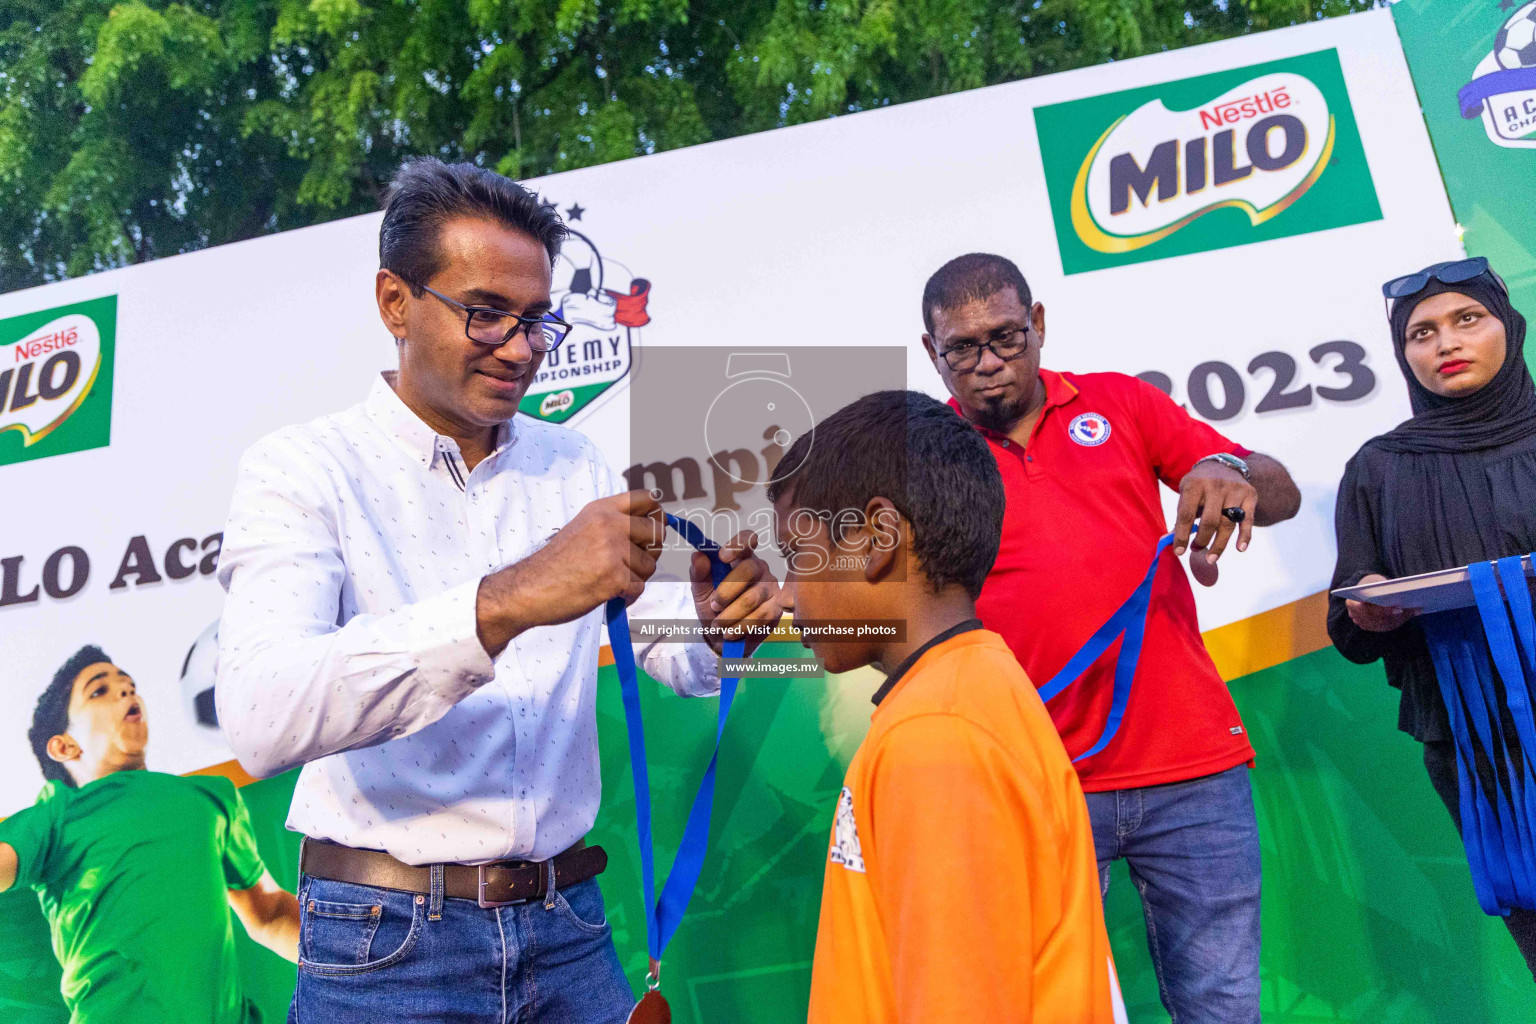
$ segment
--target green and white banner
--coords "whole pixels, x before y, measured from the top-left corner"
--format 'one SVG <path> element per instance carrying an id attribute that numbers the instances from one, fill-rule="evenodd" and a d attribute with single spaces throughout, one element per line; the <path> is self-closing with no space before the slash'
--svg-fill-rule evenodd
<path id="1" fill-rule="evenodd" d="M 1298 519 L 1263 532 L 1198 599 L 1202 626 L 1260 752 L 1254 776 L 1264 847 L 1265 1021 L 1468 1024 L 1530 1015 L 1531 982 L 1502 929 L 1478 912 L 1454 830 L 1423 775 L 1379 667 L 1352 667 L 1324 646 L 1319 599 L 1333 564 L 1332 502 L 1342 466 L 1359 445 L 1409 413 L 1383 320 L 1380 281 L 1463 251 L 1419 104 L 1422 98 L 1469 244 L 1525 232 L 1525 261 L 1498 258 L 1532 312 L 1529 229 L 1521 219 L 1534 154 L 1503 99 L 1494 119 L 1464 118 L 1457 98 L 1490 53 L 1525 53 L 1494 3 L 1436 18 L 1436 85 L 1406 62 L 1392 12 L 1380 11 L 825 121 L 531 181 L 577 231 L 555 271 L 556 300 L 577 331 L 545 366 L 522 411 L 587 433 L 617 469 L 630 469 L 628 384 L 648 347 L 783 351 L 798 346 L 904 346 L 909 386 L 944 393 L 920 346 L 919 296 L 927 275 L 955 254 L 989 250 L 1015 258 L 1049 311 L 1048 367 L 1138 373 L 1238 440 L 1285 460 L 1304 492 Z M 263 863 L 281 885 L 294 886 L 298 837 L 283 828 L 293 776 L 253 782 L 232 761 L 211 712 L 213 652 L 223 593 L 213 579 L 237 458 L 260 435 L 356 403 L 395 356 L 374 304 L 378 214 L 0 296 L 0 703 L 0 817 L 32 805 L 44 780 L 28 732 L 34 704 L 56 670 L 83 644 L 97 644 L 135 679 L 147 722 L 151 771 L 221 774 L 237 782 Z M 667 963 L 681 1024 L 776 1024 L 803 1018 L 828 836 L 845 764 L 866 730 L 875 678 L 746 682 L 722 746 L 711 859 Z M 605 802 L 593 837 L 613 858 L 602 880 L 621 958 L 638 981 L 646 960 L 626 748 L 616 682 L 607 666 L 597 680 Z M 18 1024 L 64 1024 L 60 965 L 34 891 L 0 894 L 0 1019 Z M 669 864 L 692 784 L 714 738 L 714 706 L 642 685 L 648 728 L 669 740 L 652 750 L 658 868 Z M 1118 868 L 1106 911 L 1132 1021 L 1164 1021 L 1134 889 Z M 268 1021 L 284 1020 L 295 968 L 251 943 L 234 920 L 244 992 Z M 724 507 L 756 480 L 705 471 L 683 497 Z M 678 439 L 677 460 L 710 465 L 703 431 Z M 1440 139 L 1442 106 L 1466 159 L 1458 171 Z M 873 382 L 845 381 L 850 400 Z"/>
<path id="2" fill-rule="evenodd" d="M 1469 254 L 1486 255 L 1509 284 L 1514 304 L 1530 318 L 1536 314 L 1536 171 L 1536 0 L 1401 0 L 1392 8 L 1450 199 Z"/>

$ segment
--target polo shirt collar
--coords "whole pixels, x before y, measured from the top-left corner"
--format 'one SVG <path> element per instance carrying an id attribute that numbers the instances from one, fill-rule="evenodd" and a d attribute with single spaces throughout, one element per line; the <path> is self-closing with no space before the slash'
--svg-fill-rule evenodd
<path id="1" fill-rule="evenodd" d="M 888 677 L 886 681 L 872 696 L 872 702 L 877 706 L 881 703 L 924 654 L 938 645 L 956 636 L 970 631 L 984 628 L 980 618 L 971 618 L 955 625 L 937 635 L 925 643 L 905 659 Z"/>
<path id="2" fill-rule="evenodd" d="M 430 468 L 440 452 L 446 450 L 458 452 L 458 444 L 454 439 L 438 434 L 401 400 L 391 384 L 397 371 L 384 371 L 376 378 L 364 404 L 367 414 L 409 455 L 426 468 Z M 515 436 L 514 422 L 510 420 L 497 425 L 497 444 L 492 455 L 498 454 L 511 443 Z"/>
<path id="3" fill-rule="evenodd" d="M 1041 367 L 1039 376 L 1045 387 L 1045 400 L 1042 412 L 1048 409 L 1065 405 L 1075 399 L 1081 390 L 1062 373 Z M 988 437 L 1002 439 L 1004 435 L 989 428 L 973 423 L 976 429 Z M 957 399 L 952 397 L 948 403 L 958 414 L 963 415 Z"/>

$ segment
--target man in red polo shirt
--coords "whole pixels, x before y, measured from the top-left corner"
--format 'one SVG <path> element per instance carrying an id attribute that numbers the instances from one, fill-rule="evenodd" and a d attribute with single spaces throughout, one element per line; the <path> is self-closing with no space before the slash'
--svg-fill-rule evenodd
<path id="1" fill-rule="evenodd" d="M 1072 374 L 1040 368 L 1046 317 L 1016 265 L 999 255 L 973 254 L 953 259 L 930 278 L 923 293 L 924 345 L 960 413 L 988 438 L 1005 483 L 1006 509 L 998 557 L 975 606 L 986 627 L 1002 635 L 1036 686 L 1045 686 L 1137 588 L 1166 529 L 1158 481 L 1180 492 L 1174 544 L 1158 559 L 1137 672 L 1117 730 L 1111 729 L 1118 642 L 1047 705 L 1085 790 L 1105 893 L 1112 861 L 1123 857 L 1142 896 L 1150 949 L 1165 1006 L 1179 1024 L 1259 1024 L 1260 852 L 1248 770 L 1254 754 L 1235 706 L 1200 638 L 1192 591 L 1177 557 L 1192 548 L 1191 569 L 1202 583 L 1215 583 L 1216 561 L 1235 535 L 1237 551 L 1246 549 L 1253 526 L 1284 521 L 1299 510 L 1300 494 L 1281 463 L 1235 444 L 1188 414 L 1154 386 L 1119 373 Z"/>

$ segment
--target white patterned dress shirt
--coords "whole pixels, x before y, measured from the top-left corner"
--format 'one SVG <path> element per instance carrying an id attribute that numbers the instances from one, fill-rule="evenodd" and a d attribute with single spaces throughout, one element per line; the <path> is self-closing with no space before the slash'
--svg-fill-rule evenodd
<path id="1" fill-rule="evenodd" d="M 476 636 L 476 594 L 481 577 L 528 557 L 590 502 L 626 489 L 590 440 L 574 431 L 520 415 L 499 429 L 495 452 L 468 472 L 457 445 L 413 414 L 381 376 L 365 402 L 349 410 L 275 432 L 254 445 L 241 459 L 217 575 L 228 594 L 220 625 L 216 699 L 221 728 L 245 769 L 264 777 L 303 764 L 286 823 L 290 829 L 357 848 L 383 850 L 410 864 L 550 858 L 584 836 L 595 820 L 601 794 L 595 700 L 599 650 L 605 630 L 602 607 L 573 622 L 527 630 L 492 660 Z M 717 657 L 705 643 L 656 643 L 634 646 L 643 670 L 684 696 L 717 693 Z M 657 582 L 631 607 L 631 617 L 696 619 L 688 584 Z"/>

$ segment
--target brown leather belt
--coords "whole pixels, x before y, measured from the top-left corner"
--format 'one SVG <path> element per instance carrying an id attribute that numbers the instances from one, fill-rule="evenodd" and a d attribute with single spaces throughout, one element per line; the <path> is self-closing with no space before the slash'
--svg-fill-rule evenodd
<path id="1" fill-rule="evenodd" d="M 547 894 L 549 866 L 553 865 L 556 890 L 566 888 L 604 872 L 608 857 L 601 846 L 588 846 L 583 840 L 546 862 L 504 861 L 483 865 L 443 864 L 444 896 L 475 901 L 484 909 L 543 899 Z M 313 877 L 430 896 L 432 866 L 410 866 L 383 852 L 362 850 L 306 838 L 301 845 L 300 871 Z"/>

